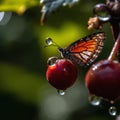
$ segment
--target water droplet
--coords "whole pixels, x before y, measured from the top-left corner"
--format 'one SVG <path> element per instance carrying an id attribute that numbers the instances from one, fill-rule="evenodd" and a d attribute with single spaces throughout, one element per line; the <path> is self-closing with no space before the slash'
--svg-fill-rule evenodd
<path id="1" fill-rule="evenodd" d="M 59 58 L 57 57 L 50 57 L 47 61 L 47 65 L 50 66 L 55 64 L 57 59 Z"/>
<path id="2" fill-rule="evenodd" d="M 106 5 L 104 4 L 97 4 L 94 8 L 94 14 L 97 15 L 100 20 L 104 22 L 109 21 L 111 17 L 108 9 Z"/>
<path id="3" fill-rule="evenodd" d="M 113 116 L 116 116 L 117 112 L 117 110 L 115 106 L 111 106 L 108 111 L 109 111 L 109 114 Z"/>
<path id="4" fill-rule="evenodd" d="M 91 95 L 90 97 L 89 95 L 89 100 L 91 104 L 91 105 L 95 106 L 99 106 L 101 102 L 101 98 L 97 96 L 93 95 Z"/>
<path id="5" fill-rule="evenodd" d="M 58 94 L 62 96 L 65 95 L 65 90 L 57 90 Z"/>
<path id="6" fill-rule="evenodd" d="M 104 17 L 98 16 L 98 18 L 102 21 L 106 22 L 110 20 L 111 16 L 108 16 Z"/>
<path id="7" fill-rule="evenodd" d="M 47 45 L 49 45 L 53 44 L 53 42 L 51 38 L 47 38 L 46 41 Z"/>

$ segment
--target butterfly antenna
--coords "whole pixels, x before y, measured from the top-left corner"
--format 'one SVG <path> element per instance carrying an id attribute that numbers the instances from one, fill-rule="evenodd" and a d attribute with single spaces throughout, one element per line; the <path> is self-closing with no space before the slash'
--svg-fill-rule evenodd
<path id="1" fill-rule="evenodd" d="M 57 49 L 61 48 L 58 44 L 53 41 L 52 38 L 46 38 L 46 43 L 47 45 L 43 47 L 54 46 L 59 48 Z"/>

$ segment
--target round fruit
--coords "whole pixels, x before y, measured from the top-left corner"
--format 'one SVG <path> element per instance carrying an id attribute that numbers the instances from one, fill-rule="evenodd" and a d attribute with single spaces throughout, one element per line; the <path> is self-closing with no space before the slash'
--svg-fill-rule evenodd
<path id="1" fill-rule="evenodd" d="M 95 64 L 91 67 L 86 75 L 85 81 L 86 79 L 86 85 L 90 93 L 91 94 L 102 97 L 108 100 L 113 101 L 117 99 L 120 95 L 120 65 L 117 61 L 103 60 L 105 61 L 101 61 Z"/>
<path id="2" fill-rule="evenodd" d="M 60 90 L 64 90 L 69 87 L 73 85 L 76 80 L 77 76 L 77 70 L 75 66 L 70 60 L 66 59 L 57 59 L 55 63 L 51 65 L 48 66 L 46 74 L 46 77 L 50 84 L 55 87 L 55 88 Z"/>

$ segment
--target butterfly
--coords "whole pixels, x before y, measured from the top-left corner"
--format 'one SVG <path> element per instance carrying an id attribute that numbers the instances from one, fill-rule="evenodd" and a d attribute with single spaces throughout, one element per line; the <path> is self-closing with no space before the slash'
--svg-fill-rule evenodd
<path id="1" fill-rule="evenodd" d="M 80 65 L 81 66 L 87 66 L 93 63 L 96 59 L 102 50 L 103 46 L 104 46 L 105 34 L 104 32 L 97 32 L 99 33 L 94 33 L 78 40 L 74 42 L 67 47 L 66 48 L 62 48 L 55 43 L 53 42 L 51 38 L 46 39 L 50 41 L 47 41 L 49 45 L 52 44 L 59 47 L 58 48 L 58 49 L 61 54 L 62 57 L 68 59 L 69 59 L 76 64 Z"/>

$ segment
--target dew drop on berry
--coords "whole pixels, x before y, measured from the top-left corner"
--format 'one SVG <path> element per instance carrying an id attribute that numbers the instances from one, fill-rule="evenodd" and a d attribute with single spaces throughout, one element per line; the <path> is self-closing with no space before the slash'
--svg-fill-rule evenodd
<path id="1" fill-rule="evenodd" d="M 58 94 L 62 96 L 65 95 L 66 91 L 65 93 L 65 90 L 57 90 Z"/>
<path id="2" fill-rule="evenodd" d="M 111 106 L 108 111 L 110 112 L 108 113 L 112 116 L 116 116 L 117 112 L 117 110 L 115 106 Z"/>
<path id="3" fill-rule="evenodd" d="M 59 58 L 57 57 L 50 57 L 47 61 L 47 65 L 50 66 L 55 64 L 57 59 Z"/>
<path id="4" fill-rule="evenodd" d="M 94 95 L 90 95 L 92 96 L 88 96 L 90 97 L 88 98 L 91 104 L 91 105 L 95 106 L 99 106 L 101 102 L 101 98 L 97 96 Z"/>
<path id="5" fill-rule="evenodd" d="M 46 40 L 46 44 L 49 45 L 53 44 L 53 42 L 51 38 L 47 38 Z"/>

